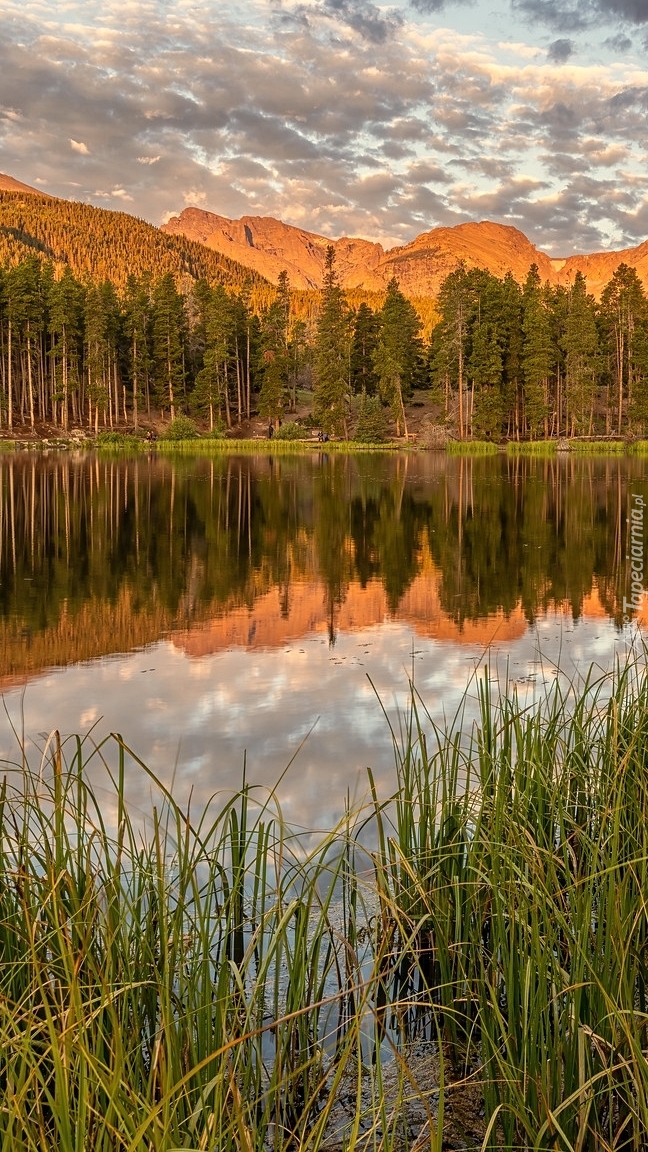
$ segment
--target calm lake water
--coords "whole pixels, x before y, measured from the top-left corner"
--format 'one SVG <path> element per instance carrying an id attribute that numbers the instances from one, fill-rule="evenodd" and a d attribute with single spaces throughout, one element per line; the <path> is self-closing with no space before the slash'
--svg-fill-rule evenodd
<path id="1" fill-rule="evenodd" d="M 245 751 L 249 778 L 270 786 L 308 736 L 279 789 L 285 814 L 295 822 L 327 824 L 342 812 L 346 795 L 366 792 L 365 767 L 371 765 L 386 791 L 393 782 L 391 737 L 376 692 L 395 722 L 412 676 L 433 718 L 454 714 L 472 671 L 490 654 L 491 665 L 531 697 L 560 667 L 582 673 L 593 663 L 606 668 L 627 645 L 631 630 L 622 626 L 623 598 L 631 594 L 626 525 L 633 493 L 648 499 L 648 469 L 640 459 L 447 458 L 443 455 L 283 456 L 136 459 L 23 454 L 0 457 L 0 685 L 7 713 L 0 718 L 0 756 L 15 760 L 17 747 L 11 724 L 25 733 L 33 752 L 53 728 L 101 737 L 114 730 L 183 798 L 193 789 L 197 800 L 240 783 Z M 150 803 L 147 782 L 134 773 L 131 796 L 144 812 Z"/>

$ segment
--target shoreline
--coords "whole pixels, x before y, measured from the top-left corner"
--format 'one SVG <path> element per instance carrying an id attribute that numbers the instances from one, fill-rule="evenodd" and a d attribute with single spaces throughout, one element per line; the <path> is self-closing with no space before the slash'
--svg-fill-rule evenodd
<path id="1" fill-rule="evenodd" d="M 504 442 L 447 440 L 444 444 L 430 445 L 409 441 L 364 442 L 349 440 L 330 440 L 324 443 L 315 439 L 221 438 L 198 437 L 186 440 L 166 440 L 161 437 L 151 442 L 132 432 L 116 432 L 110 442 L 79 432 L 65 436 L 0 438 L 0 455 L 27 451 L 36 452 L 84 450 L 112 454 L 130 453 L 178 455 L 260 454 L 267 455 L 297 454 L 430 453 L 439 455 L 479 457 L 503 455 L 545 458 L 595 455 L 632 457 L 648 455 L 648 440 L 618 440 L 592 439 L 517 441 Z"/>

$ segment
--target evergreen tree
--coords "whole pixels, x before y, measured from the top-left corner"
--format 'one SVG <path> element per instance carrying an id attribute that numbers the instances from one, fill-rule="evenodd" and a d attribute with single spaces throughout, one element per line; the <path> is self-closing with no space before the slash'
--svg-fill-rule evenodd
<path id="1" fill-rule="evenodd" d="M 521 425 L 526 423 L 526 430 L 533 440 L 547 420 L 549 409 L 549 379 L 555 359 L 555 350 L 552 338 L 551 324 L 550 297 L 542 288 L 538 268 L 534 263 L 530 269 L 524 286 L 522 303 L 523 313 L 522 329 L 523 333 L 522 363 L 524 372 L 523 398 L 524 404 L 523 422 L 516 413 L 516 439 L 525 430 Z"/>
<path id="2" fill-rule="evenodd" d="M 347 366 L 348 362 L 348 336 L 347 309 L 344 294 L 339 285 L 335 267 L 335 251 L 332 245 L 326 251 L 325 271 L 322 293 L 321 309 L 316 333 L 314 350 L 315 372 L 314 415 L 323 430 L 335 434 L 343 433 L 348 439 L 347 414 L 348 390 Z"/>
<path id="3" fill-rule="evenodd" d="M 60 422 L 64 430 L 68 429 L 70 398 L 76 398 L 79 382 L 83 308 L 83 290 L 72 274 L 67 264 L 60 279 L 51 283 L 48 303 L 50 332 L 52 336 L 51 356 L 53 384 L 53 417 L 57 424 L 57 405 L 60 404 Z"/>
<path id="4" fill-rule="evenodd" d="M 94 420 L 95 433 L 99 431 L 99 421 L 100 413 L 106 414 L 108 406 L 109 372 L 108 353 L 108 321 L 104 307 L 104 301 L 98 285 L 90 284 L 86 292 L 84 316 L 85 340 L 85 364 L 87 376 L 88 420 L 91 428 Z"/>
<path id="5" fill-rule="evenodd" d="M 282 274 L 283 279 L 277 297 L 262 320 L 262 376 L 259 400 L 259 413 L 273 422 L 274 426 L 278 427 L 287 407 L 288 393 L 289 356 L 288 347 L 288 320 L 289 298 L 286 275 Z"/>
<path id="6" fill-rule="evenodd" d="M 352 391 L 357 394 L 367 393 L 371 397 L 377 392 L 378 380 L 375 370 L 373 358 L 378 342 L 380 331 L 380 319 L 366 302 L 361 302 L 354 319 L 350 358 L 351 380 Z"/>
<path id="7" fill-rule="evenodd" d="M 418 360 L 423 351 L 419 335 L 421 323 L 415 309 L 400 291 L 396 279 L 392 278 L 388 285 L 385 301 L 379 315 L 380 331 L 378 341 L 372 359 L 378 382 L 378 390 L 383 403 L 391 409 L 396 425 L 397 436 L 401 434 L 401 422 L 405 436 L 407 432 L 405 402 L 411 395 L 414 375 Z"/>
<path id="8" fill-rule="evenodd" d="M 287 363 L 285 355 L 268 347 L 262 354 L 263 373 L 259 399 L 259 413 L 273 423 L 274 427 L 278 428 L 286 407 L 287 383 Z"/>
<path id="9" fill-rule="evenodd" d="M 145 400 L 148 417 L 150 414 L 150 376 L 152 364 L 150 345 L 151 340 L 152 308 L 150 277 L 146 275 L 139 278 L 129 277 L 126 287 L 124 304 L 125 312 L 125 330 L 128 341 L 127 360 L 131 384 L 134 428 L 138 427 L 139 406 L 141 400 Z"/>
<path id="10" fill-rule="evenodd" d="M 612 362 L 616 388 L 617 432 L 621 433 L 623 425 L 624 398 L 627 398 L 628 408 L 632 410 L 635 385 L 642 377 L 643 341 L 648 307 L 642 285 L 635 269 L 621 263 L 602 293 L 601 302 L 601 315 L 604 334 Z"/>
<path id="11" fill-rule="evenodd" d="M 586 281 L 581 272 L 577 271 L 573 285 L 569 293 L 569 306 L 562 346 L 565 353 L 565 363 L 566 371 L 565 390 L 567 409 L 571 417 L 571 435 L 577 431 L 592 434 L 593 414 L 599 366 L 599 346 L 594 299 L 587 294 Z"/>
<path id="12" fill-rule="evenodd" d="M 35 423 L 34 384 L 34 351 L 44 326 L 40 263 L 33 255 L 9 271 L 5 278 L 4 287 L 6 305 L 8 340 L 11 350 L 8 356 L 8 372 L 11 383 L 8 395 L 8 427 L 12 427 L 14 400 L 13 391 L 17 389 L 21 423 L 27 411 L 32 429 Z"/>
<path id="13" fill-rule="evenodd" d="M 522 359 L 523 343 L 522 320 L 522 290 L 509 270 L 502 283 L 500 328 L 502 347 L 502 366 L 503 370 L 502 395 L 507 434 L 511 435 L 513 427 L 513 414 L 518 408 L 522 385 Z"/>
<path id="14" fill-rule="evenodd" d="M 173 274 L 169 272 L 158 281 L 154 288 L 152 302 L 152 337 L 154 369 L 158 401 L 162 410 L 168 407 L 171 420 L 175 419 L 177 398 L 184 384 L 184 360 L 185 314 L 184 301 L 176 286 Z"/>
<path id="15" fill-rule="evenodd" d="M 309 348 L 306 322 L 302 319 L 297 319 L 292 323 L 288 351 L 288 372 L 291 401 L 291 410 L 295 412 L 297 405 L 297 388 L 309 361 Z"/>
<path id="16" fill-rule="evenodd" d="M 487 272 L 472 274 L 475 286 L 475 305 L 473 322 L 471 326 L 471 349 L 468 365 L 469 376 L 472 381 L 474 404 L 469 423 L 471 430 L 490 438 L 499 437 L 505 414 L 503 387 L 503 334 L 502 330 L 503 292 L 502 283 Z"/>
<path id="17" fill-rule="evenodd" d="M 206 327 L 206 343 L 204 355 L 204 366 L 198 374 L 192 397 L 192 404 L 195 410 L 209 416 L 210 432 L 214 427 L 215 410 L 220 420 L 224 408 L 227 427 L 232 428 L 231 404 L 232 352 L 232 340 L 234 325 L 233 301 L 222 284 L 214 286 L 207 308 Z"/>
<path id="18" fill-rule="evenodd" d="M 431 367 L 432 379 L 445 396 L 446 415 L 450 414 L 450 401 L 452 393 L 456 387 L 458 406 L 457 419 L 459 438 L 464 439 L 466 432 L 466 364 L 471 317 L 474 306 L 472 283 L 464 263 L 462 261 L 457 268 L 446 277 L 440 289 L 438 306 L 441 318 L 432 333 L 432 350 Z"/>

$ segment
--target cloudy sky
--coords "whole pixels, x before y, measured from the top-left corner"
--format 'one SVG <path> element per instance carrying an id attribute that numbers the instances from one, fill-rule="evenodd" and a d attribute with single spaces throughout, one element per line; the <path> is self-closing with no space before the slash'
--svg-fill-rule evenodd
<path id="1" fill-rule="evenodd" d="M 192 203 L 229 216 L 272 215 L 326 235 L 360 235 L 394 245 L 438 225 L 484 218 L 517 225 L 553 256 L 633 244 L 648 238 L 648 0 L 397 0 L 385 5 L 366 0 L 209 0 L 198 4 L 185 0 L 52 0 L 0 1 L 0 170 L 55 194 L 132 212 L 157 224 Z"/>

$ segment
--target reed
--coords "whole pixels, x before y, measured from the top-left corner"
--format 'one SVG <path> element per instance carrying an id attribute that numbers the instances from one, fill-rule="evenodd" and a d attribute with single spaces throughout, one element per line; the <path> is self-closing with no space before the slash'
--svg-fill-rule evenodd
<path id="1" fill-rule="evenodd" d="M 125 781 L 133 771 L 148 772 L 117 736 L 90 752 L 82 740 L 53 744 L 37 770 L 23 762 L 5 777 L 0 800 L 0 1147 L 15 1150 L 169 1152 L 173 1149 L 442 1149 L 445 1107 L 469 1086 L 478 1094 L 467 1148 L 581 1152 L 645 1149 L 648 1128 L 648 673 L 642 659 L 576 686 L 558 679 L 529 707 L 512 692 L 495 692 L 487 669 L 478 683 L 479 718 L 471 727 L 461 713 L 444 729 L 435 725 L 414 689 L 399 731 L 392 731 L 396 771 L 392 793 L 382 798 L 370 772 L 368 801 L 327 832 L 305 839 L 285 825 L 276 797 L 244 782 L 237 795 L 216 798 L 198 815 L 182 810 L 149 772 L 158 799 L 145 830 L 134 825 L 125 798 Z M 100 762 L 113 795 L 110 806 L 90 784 Z"/>
<path id="2" fill-rule="evenodd" d="M 498 453 L 498 445 L 488 441 L 472 440 L 456 441 L 458 440 L 448 440 L 445 447 L 446 453 L 450 455 L 493 455 Z"/>
<path id="3" fill-rule="evenodd" d="M 313 439 L 296 440 L 266 439 L 212 439 L 205 438 L 178 442 L 159 440 L 154 446 L 155 451 L 168 454 L 197 455 L 246 454 L 280 455 L 312 453 L 350 453 L 348 454 L 402 451 L 408 450 L 408 445 L 396 442 L 390 443 L 363 443 L 352 441 L 330 441 L 323 443 Z"/>
<path id="4" fill-rule="evenodd" d="M 628 449 L 628 443 L 619 440 L 583 441 L 574 440 L 569 443 L 572 451 L 578 454 L 615 455 L 622 455 L 627 453 Z"/>

